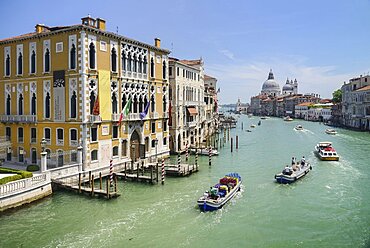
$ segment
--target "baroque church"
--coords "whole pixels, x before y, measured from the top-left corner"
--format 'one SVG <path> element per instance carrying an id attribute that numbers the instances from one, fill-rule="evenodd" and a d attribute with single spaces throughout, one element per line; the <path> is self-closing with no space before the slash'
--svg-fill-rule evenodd
<path id="1" fill-rule="evenodd" d="M 278 84 L 274 78 L 274 75 L 271 68 L 268 77 L 268 79 L 264 82 L 262 86 L 261 95 L 271 96 L 275 97 L 282 96 L 294 95 L 297 94 L 298 90 L 298 83 L 296 79 L 294 81 L 292 80 L 289 81 L 288 77 L 287 80 L 281 91 L 280 89 L 280 85 Z"/>

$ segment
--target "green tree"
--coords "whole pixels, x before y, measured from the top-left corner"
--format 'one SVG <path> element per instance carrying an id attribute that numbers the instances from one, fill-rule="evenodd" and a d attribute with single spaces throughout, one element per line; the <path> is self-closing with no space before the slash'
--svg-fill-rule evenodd
<path id="1" fill-rule="evenodd" d="M 341 89 L 337 89 L 339 90 L 334 91 L 332 95 L 333 95 L 332 101 L 334 102 L 332 103 L 338 103 L 342 102 L 342 93 Z"/>

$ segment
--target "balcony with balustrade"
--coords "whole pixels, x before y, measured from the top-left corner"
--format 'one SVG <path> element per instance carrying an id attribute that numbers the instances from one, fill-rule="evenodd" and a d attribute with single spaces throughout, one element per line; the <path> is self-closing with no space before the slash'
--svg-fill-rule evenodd
<path id="1" fill-rule="evenodd" d="M 0 115 L 0 122 L 5 123 L 19 123 L 17 122 L 24 123 L 36 123 L 36 115 Z"/>
<path id="2" fill-rule="evenodd" d="M 89 119 L 90 123 L 101 123 L 102 121 L 101 116 L 99 115 L 89 115 Z"/>

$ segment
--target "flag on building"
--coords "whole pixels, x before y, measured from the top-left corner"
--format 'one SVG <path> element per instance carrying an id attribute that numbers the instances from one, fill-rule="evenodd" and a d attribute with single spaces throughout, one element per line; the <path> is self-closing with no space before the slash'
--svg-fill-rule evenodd
<path id="1" fill-rule="evenodd" d="M 128 101 L 125 105 L 121 112 L 121 113 L 118 124 L 120 125 L 124 116 L 126 116 L 124 117 L 128 116 L 129 113 L 131 108 L 131 99 L 130 97 Z"/>
<path id="2" fill-rule="evenodd" d="M 150 101 L 148 101 L 147 105 L 145 107 L 144 111 L 140 113 L 140 119 L 143 120 L 146 116 L 148 114 L 148 110 L 150 105 Z"/>
<path id="3" fill-rule="evenodd" d="M 98 95 L 94 103 L 93 112 L 92 114 L 94 115 L 98 115 L 100 114 L 99 101 L 99 97 Z"/>

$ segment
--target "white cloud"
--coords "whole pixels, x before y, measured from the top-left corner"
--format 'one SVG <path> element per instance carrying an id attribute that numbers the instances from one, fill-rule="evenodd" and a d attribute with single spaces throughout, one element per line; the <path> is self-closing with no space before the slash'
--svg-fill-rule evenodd
<path id="1" fill-rule="evenodd" d="M 259 94 L 263 83 L 267 79 L 270 68 L 274 73 L 275 79 L 279 84 L 281 88 L 285 84 L 287 77 L 294 80 L 296 78 L 298 82 L 298 89 L 299 93 L 315 93 L 319 94 L 324 98 L 331 98 L 333 91 L 341 87 L 344 81 L 347 81 L 351 78 L 360 74 L 341 73 L 337 71 L 335 66 L 309 66 L 305 65 L 306 59 L 293 56 L 284 58 L 270 58 L 268 63 L 264 62 L 229 64 L 220 64 L 206 65 L 207 74 L 218 78 L 218 85 L 221 89 L 220 98 L 221 103 L 235 103 L 239 97 L 244 102 L 250 102 L 250 97 Z"/>
<path id="2" fill-rule="evenodd" d="M 226 49 L 222 50 L 219 51 L 219 52 L 231 60 L 234 60 L 235 59 L 234 54 L 230 51 Z"/>

